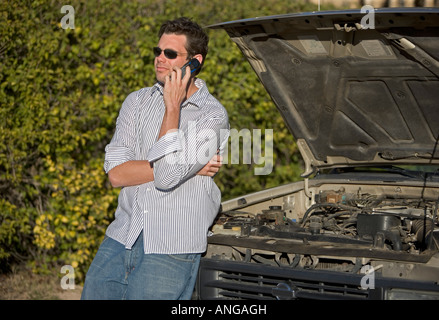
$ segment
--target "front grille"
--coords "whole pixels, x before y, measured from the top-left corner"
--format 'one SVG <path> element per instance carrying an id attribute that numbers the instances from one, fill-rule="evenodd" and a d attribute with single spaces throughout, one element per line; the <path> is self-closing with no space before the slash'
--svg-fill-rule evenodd
<path id="1" fill-rule="evenodd" d="M 300 298 L 315 299 L 369 299 L 369 291 L 361 288 L 361 276 L 353 274 L 316 270 L 293 269 L 281 267 L 264 266 L 237 262 L 230 262 L 210 260 L 204 260 L 201 265 L 199 275 L 199 294 L 201 299 L 254 299 L 267 300 Z"/>
<path id="2" fill-rule="evenodd" d="M 282 279 L 244 273 L 231 273 L 219 272 L 218 279 L 209 285 L 219 288 L 219 295 L 224 298 L 255 299 L 286 299 L 295 297 L 300 298 L 312 297 L 329 298 L 335 299 L 339 298 L 356 299 L 367 298 L 367 292 L 356 287 L 332 283 L 328 281 L 324 282 L 306 281 L 299 281 L 292 279 Z"/>

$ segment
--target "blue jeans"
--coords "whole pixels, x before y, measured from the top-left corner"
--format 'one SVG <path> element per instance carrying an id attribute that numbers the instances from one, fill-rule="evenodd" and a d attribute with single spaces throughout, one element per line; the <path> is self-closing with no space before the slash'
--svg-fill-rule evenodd
<path id="1" fill-rule="evenodd" d="M 179 254 L 175 255 L 159 254 L 143 254 L 143 238 L 141 234 L 131 249 L 126 249 L 124 245 L 108 237 L 104 239 L 87 273 L 81 299 L 86 300 L 119 300 L 123 299 L 136 300 L 187 300 L 191 298 L 196 280 L 201 254 Z"/>

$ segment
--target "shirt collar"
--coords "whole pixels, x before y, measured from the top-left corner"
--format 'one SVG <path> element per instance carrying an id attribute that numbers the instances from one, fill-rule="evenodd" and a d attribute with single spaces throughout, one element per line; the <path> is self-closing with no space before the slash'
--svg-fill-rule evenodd
<path id="1" fill-rule="evenodd" d="M 209 93 L 205 81 L 201 79 L 197 78 L 195 80 L 195 85 L 198 89 L 190 98 L 183 102 L 182 107 L 185 107 L 189 105 L 196 106 L 194 107 L 201 108 L 203 105 L 202 101 L 203 102 Z M 156 82 L 153 87 L 152 93 L 150 94 L 154 94 L 157 90 L 162 96 L 163 94 L 163 86 L 160 82 Z"/>

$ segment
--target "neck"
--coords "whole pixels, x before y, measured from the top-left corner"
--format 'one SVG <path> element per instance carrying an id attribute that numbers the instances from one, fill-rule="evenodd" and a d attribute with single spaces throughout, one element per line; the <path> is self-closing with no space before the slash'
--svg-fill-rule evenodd
<path id="1" fill-rule="evenodd" d="M 198 89 L 198 88 L 195 84 L 195 78 L 191 78 L 189 82 L 188 87 L 186 99 L 187 99 L 195 93 Z"/>

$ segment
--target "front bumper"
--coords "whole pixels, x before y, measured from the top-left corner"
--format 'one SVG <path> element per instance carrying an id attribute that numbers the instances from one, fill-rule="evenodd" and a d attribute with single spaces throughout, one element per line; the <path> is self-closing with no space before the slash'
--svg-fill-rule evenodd
<path id="1" fill-rule="evenodd" d="M 198 299 L 206 300 L 217 299 L 287 300 L 300 299 L 359 300 L 416 299 L 439 299 L 439 284 L 434 282 L 382 277 L 379 273 L 366 275 L 343 272 L 320 270 L 294 269 L 286 267 L 278 267 L 266 265 L 207 258 L 202 258 L 196 288 L 196 295 Z"/>

